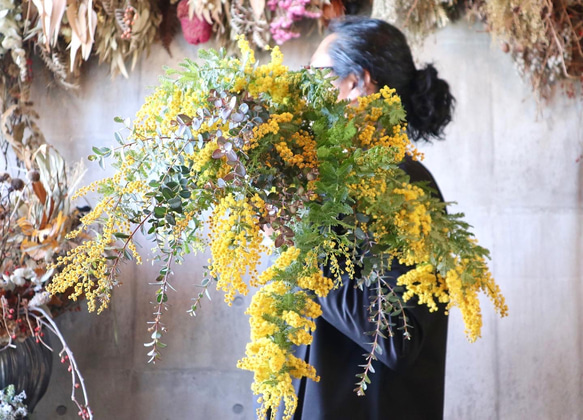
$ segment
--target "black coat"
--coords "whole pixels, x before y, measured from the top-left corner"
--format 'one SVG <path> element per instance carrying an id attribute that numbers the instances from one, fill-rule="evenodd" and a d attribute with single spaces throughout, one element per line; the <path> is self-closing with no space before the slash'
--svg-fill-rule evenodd
<path id="1" fill-rule="evenodd" d="M 319 383 L 304 379 L 296 383 L 299 403 L 293 420 L 435 420 L 443 418 L 445 364 L 447 329 L 447 318 L 442 311 L 430 313 L 425 305 L 417 306 L 412 300 L 408 302 L 406 312 L 411 328 L 412 340 L 405 340 L 401 331 L 394 328 L 395 335 L 381 342 L 383 352 L 373 364 L 375 372 L 370 375 L 371 382 L 364 397 L 358 397 L 353 390 L 357 379 L 355 375 L 362 372 L 365 361 L 364 355 L 370 351 L 371 336 L 362 333 L 375 329 L 368 319 L 369 292 L 358 289 L 346 278 L 342 287 L 331 291 L 327 297 L 319 300 L 324 314 L 317 319 L 312 344 L 298 349 L 296 355 L 313 365 L 321 378 Z M 402 167 L 410 176 L 412 181 L 428 181 L 441 197 L 434 179 L 424 166 L 407 158 Z M 389 274 L 394 281 L 411 267 L 397 266 Z M 395 324 L 400 325 L 400 320 L 395 319 Z"/>

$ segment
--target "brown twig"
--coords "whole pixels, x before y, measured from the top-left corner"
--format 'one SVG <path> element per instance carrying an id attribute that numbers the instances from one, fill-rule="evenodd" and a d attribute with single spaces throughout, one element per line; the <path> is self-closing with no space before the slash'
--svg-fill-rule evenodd
<path id="1" fill-rule="evenodd" d="M 75 403 L 79 410 L 78 415 L 84 420 L 93 420 L 93 414 L 89 404 L 87 392 L 85 385 L 84 379 L 80 372 L 75 359 L 73 353 L 67 344 L 65 339 L 61 333 L 58 327 L 49 314 L 42 307 L 34 307 L 34 312 L 38 312 L 43 316 L 34 315 L 38 325 L 47 327 L 51 332 L 57 336 L 63 348 L 59 354 L 62 362 L 69 361 L 69 370 L 71 374 L 72 382 L 71 400 Z M 79 402 L 76 397 L 76 391 L 80 386 L 83 396 L 84 403 Z"/>
<path id="2" fill-rule="evenodd" d="M 405 20 L 404 26 L 407 27 L 409 22 L 410 17 L 413 11 L 417 6 L 418 2 L 418 0 L 414 0 L 413 4 L 412 5 L 409 9 Z"/>

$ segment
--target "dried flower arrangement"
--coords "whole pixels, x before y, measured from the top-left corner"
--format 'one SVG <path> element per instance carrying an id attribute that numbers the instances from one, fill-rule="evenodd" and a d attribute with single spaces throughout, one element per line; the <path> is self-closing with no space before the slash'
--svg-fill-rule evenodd
<path id="1" fill-rule="evenodd" d="M 72 400 L 77 404 L 81 418 L 91 418 L 83 379 L 78 369 L 73 355 L 53 318 L 65 311 L 78 310 L 77 305 L 68 298 L 70 292 L 51 296 L 47 289 L 55 273 L 51 265 L 59 255 L 66 253 L 86 239 L 80 236 L 76 241 L 65 236 L 78 225 L 81 214 L 78 208 L 72 208 L 69 193 L 81 176 L 80 170 L 70 172 L 66 170 L 65 162 L 56 150 L 45 144 L 32 151 L 26 147 L 17 150 L 24 161 L 15 158 L 12 149 L 4 148 L 5 168 L 9 170 L 0 176 L 0 351 L 16 347 L 31 335 L 40 344 L 50 348 L 43 338 L 46 331 L 51 331 L 58 337 L 62 347 L 60 354 L 63 363 L 68 363 L 72 378 Z M 79 402 L 76 397 L 78 387 L 82 390 L 84 402 Z"/>
<path id="2" fill-rule="evenodd" d="M 76 86 L 82 63 L 93 54 L 98 57 L 100 63 L 105 62 L 109 64 L 112 74 L 120 73 L 128 78 L 128 63 L 133 69 L 137 61 L 156 41 L 161 40 L 166 49 L 180 26 L 187 41 L 196 44 L 208 41 L 214 32 L 224 42 L 231 42 L 240 34 L 250 35 L 259 47 L 263 48 L 273 42 L 282 43 L 301 34 L 294 28 L 297 22 L 308 19 L 325 21 L 345 13 L 343 0 L 254 0 L 250 1 L 206 0 L 160 0 L 137 0 L 130 2 L 118 0 L 84 0 L 74 3 L 63 0 L 35 0 L 31 1 L 11 0 L 1 0 L 0 5 L 0 57 L 8 55 L 21 71 L 21 79 L 26 80 L 30 51 L 36 51 L 53 75 L 56 83 L 66 88 L 72 88 Z"/>
<path id="3" fill-rule="evenodd" d="M 0 351 L 15 347 L 29 336 L 48 347 L 43 338 L 45 330 L 51 331 L 58 337 L 62 347 L 60 354 L 63 363 L 68 363 L 72 379 L 72 399 L 78 407 L 81 418 L 91 418 L 85 387 L 73 355 L 52 318 L 73 306 L 65 294 L 51 297 L 46 289 L 54 273 L 49 267 L 54 258 L 77 244 L 82 238 L 75 241 L 64 238 L 79 222 L 78 210 L 71 207 L 69 193 L 80 173 L 68 173 L 63 160 L 56 150 L 48 146 L 36 122 L 37 116 L 30 101 L 30 60 L 24 34 L 34 30 L 28 27 L 31 21 L 23 10 L 23 4 L 16 0 L 1 0 L 0 5 L 0 133 L 0 149 L 4 162 L 0 177 Z M 62 75 L 62 83 L 66 85 L 67 69 L 57 60 L 49 59 L 54 72 Z M 76 396 L 78 387 L 83 393 L 84 402 L 79 402 Z M 41 55 L 48 60 L 51 56 L 41 49 Z M 53 50 L 54 58 L 58 52 Z"/>
<path id="4" fill-rule="evenodd" d="M 533 89 L 542 98 L 550 97 L 553 85 L 560 81 L 567 96 L 574 96 L 577 83 L 583 82 L 583 1 L 579 0 L 506 1 L 490 0 L 478 9 L 485 20 L 491 33 L 500 41 L 503 50 L 510 53 L 520 74 L 531 82 Z"/>

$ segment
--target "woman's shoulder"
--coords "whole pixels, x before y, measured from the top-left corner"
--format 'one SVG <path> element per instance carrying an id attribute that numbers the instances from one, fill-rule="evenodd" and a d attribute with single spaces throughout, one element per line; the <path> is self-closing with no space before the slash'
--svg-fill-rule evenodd
<path id="1" fill-rule="evenodd" d="M 435 195 L 442 201 L 444 201 L 440 190 L 435 179 L 429 170 L 420 162 L 411 158 L 408 154 L 403 161 L 399 166 L 402 169 L 408 174 L 412 183 L 417 182 L 425 182 L 431 189 L 435 190 Z"/>

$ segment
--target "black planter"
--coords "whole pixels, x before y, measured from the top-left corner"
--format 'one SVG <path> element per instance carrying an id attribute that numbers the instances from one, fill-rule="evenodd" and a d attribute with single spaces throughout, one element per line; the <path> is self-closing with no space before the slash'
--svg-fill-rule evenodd
<path id="1" fill-rule="evenodd" d="M 0 352 L 0 390 L 12 384 L 14 385 L 17 394 L 24 390 L 26 393 L 26 398 L 25 402 L 30 414 L 46 392 L 52 371 L 52 366 L 53 356 L 52 352 L 41 343 L 37 343 L 35 337 L 28 337 L 23 343 L 16 343 L 16 348 L 9 348 Z M 48 333 L 42 338 L 48 345 Z"/>

